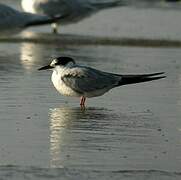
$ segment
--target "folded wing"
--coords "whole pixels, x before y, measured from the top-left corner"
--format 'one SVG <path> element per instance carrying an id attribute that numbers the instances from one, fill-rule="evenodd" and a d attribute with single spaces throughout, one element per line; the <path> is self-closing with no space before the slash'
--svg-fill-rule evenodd
<path id="1" fill-rule="evenodd" d="M 115 75 L 100 71 L 90 68 L 86 67 L 83 67 L 79 68 L 74 68 L 62 77 L 63 82 L 69 87 L 75 91 L 79 93 L 85 93 L 92 92 L 103 89 L 109 90 L 117 85 L 121 78 L 120 76 Z"/>

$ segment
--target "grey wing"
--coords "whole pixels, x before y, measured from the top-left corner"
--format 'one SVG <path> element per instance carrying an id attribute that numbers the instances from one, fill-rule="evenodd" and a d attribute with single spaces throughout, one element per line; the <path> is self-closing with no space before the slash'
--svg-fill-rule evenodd
<path id="1" fill-rule="evenodd" d="M 119 82 L 121 77 L 120 76 L 104 72 L 94 69 L 86 67 L 78 67 L 80 68 L 75 68 L 71 69 L 71 71 L 62 77 L 63 82 L 69 87 L 75 91 L 79 93 L 85 93 L 92 92 L 97 90 L 106 89 L 108 90 L 112 88 L 113 87 L 117 86 L 117 85 Z"/>
<path id="2" fill-rule="evenodd" d="M 34 6 L 37 12 L 53 17 L 58 16 L 63 16 L 66 18 L 61 18 L 60 23 L 63 24 L 67 24 L 80 21 L 80 20 L 89 15 L 89 8 L 90 8 L 92 13 L 92 10 L 87 3 L 84 0 L 84 3 L 79 2 L 79 0 L 53 0 L 55 1 L 42 2 L 44 1 L 37 2 Z"/>
<path id="3" fill-rule="evenodd" d="M 70 10 L 69 5 L 66 0 L 60 0 L 46 1 L 40 0 L 42 1 L 36 1 L 34 5 L 34 9 L 35 8 L 37 12 L 45 14 L 49 16 L 53 16 L 52 17 L 59 15 L 63 15 L 67 14 Z"/>
<path id="4" fill-rule="evenodd" d="M 27 21 L 27 18 L 22 14 L 24 13 L 19 12 L 19 11 L 8 6 L 3 4 L 0 4 L 0 32 L 4 32 L 8 31 L 11 32 L 15 31 L 16 33 L 16 29 L 18 31 L 22 28 L 23 28 Z"/>

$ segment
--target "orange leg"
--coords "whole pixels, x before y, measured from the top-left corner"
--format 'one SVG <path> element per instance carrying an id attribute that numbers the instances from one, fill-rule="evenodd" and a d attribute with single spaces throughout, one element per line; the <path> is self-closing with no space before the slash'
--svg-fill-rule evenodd
<path id="1" fill-rule="evenodd" d="M 85 103 L 86 99 L 83 95 L 80 100 L 80 105 L 81 107 L 85 107 Z"/>

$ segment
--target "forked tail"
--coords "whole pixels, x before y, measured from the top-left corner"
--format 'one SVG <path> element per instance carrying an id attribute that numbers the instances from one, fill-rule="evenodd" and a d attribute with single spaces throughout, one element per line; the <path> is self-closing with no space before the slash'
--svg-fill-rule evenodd
<path id="1" fill-rule="evenodd" d="M 165 72 L 161 72 L 159 73 L 148 74 L 136 75 L 123 75 L 121 76 L 122 78 L 119 82 L 118 86 L 130 84 L 132 84 L 145 82 L 161 79 L 167 77 L 163 75 L 164 73 Z"/>

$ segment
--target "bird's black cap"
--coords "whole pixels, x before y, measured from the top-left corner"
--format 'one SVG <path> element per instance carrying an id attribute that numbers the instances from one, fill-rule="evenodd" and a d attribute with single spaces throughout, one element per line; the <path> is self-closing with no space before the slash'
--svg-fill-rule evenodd
<path id="1" fill-rule="evenodd" d="M 54 68 L 56 65 L 64 66 L 69 63 L 72 62 L 74 65 L 75 63 L 75 62 L 73 58 L 69 57 L 56 57 L 58 58 L 54 58 L 52 62 L 48 65 L 40 68 L 37 70 L 45 70 Z"/>
<path id="2" fill-rule="evenodd" d="M 65 65 L 69 63 L 70 62 L 74 63 L 75 65 L 75 62 L 73 58 L 69 57 L 59 57 L 54 59 L 58 61 L 54 64 L 57 65 Z"/>

